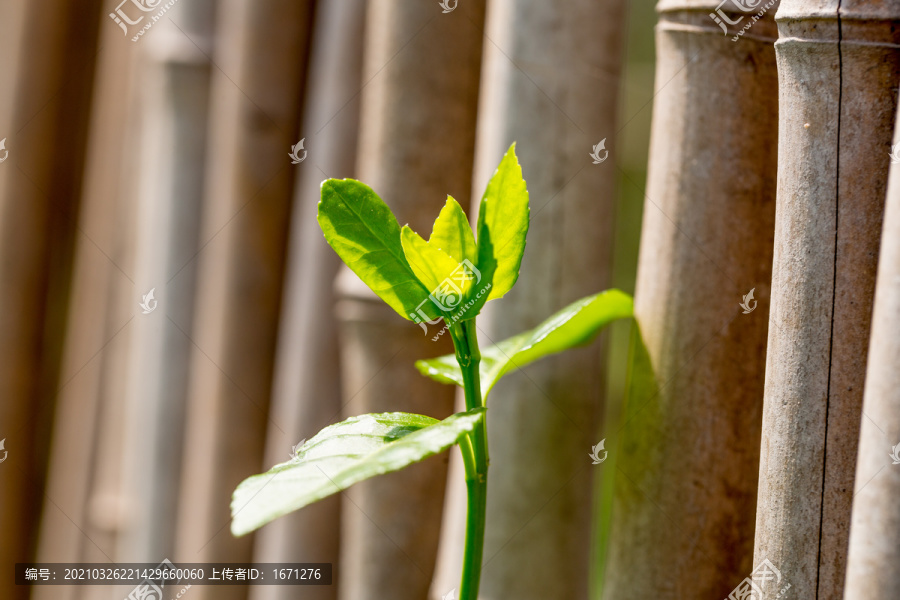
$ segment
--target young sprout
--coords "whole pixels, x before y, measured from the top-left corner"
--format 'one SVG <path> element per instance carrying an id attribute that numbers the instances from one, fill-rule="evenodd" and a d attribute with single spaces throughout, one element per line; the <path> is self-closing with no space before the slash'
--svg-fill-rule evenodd
<path id="1" fill-rule="evenodd" d="M 524 253 L 529 222 L 528 192 L 513 144 L 503 158 L 482 196 L 474 232 L 461 206 L 450 196 L 438 215 L 428 241 L 407 226 L 401 228 L 390 209 L 372 189 L 359 181 L 328 179 L 322 185 L 317 219 L 328 243 L 355 274 L 402 317 L 427 330 L 427 324 L 443 323 L 454 344 L 455 354 L 416 362 L 419 372 L 437 381 L 463 387 L 467 409 L 441 421 L 424 415 L 404 413 L 381 413 L 358 416 L 327 427 L 293 451 L 291 460 L 243 481 L 233 493 L 231 532 L 236 536 L 244 535 L 278 518 L 374 476 L 397 471 L 458 444 L 464 461 L 468 503 L 462 577 L 458 600 L 476 600 L 479 588 L 484 538 L 488 474 L 487 396 L 503 375 L 548 355 L 592 342 L 604 326 L 615 320 L 632 317 L 632 299 L 621 291 L 610 290 L 576 301 L 529 330 L 481 351 L 476 337 L 476 318 L 486 302 L 501 298 L 515 285 Z"/>

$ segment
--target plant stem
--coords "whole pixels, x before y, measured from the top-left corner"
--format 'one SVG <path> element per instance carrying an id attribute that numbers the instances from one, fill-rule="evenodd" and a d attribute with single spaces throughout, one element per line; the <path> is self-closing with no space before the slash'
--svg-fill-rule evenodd
<path id="1" fill-rule="evenodd" d="M 466 467 L 467 507 L 465 543 L 459 600 L 477 600 L 481 574 L 486 514 L 488 457 L 486 414 L 468 436 L 465 444 L 461 446 Z M 468 320 L 451 326 L 450 331 L 463 377 L 466 406 L 467 410 L 483 406 L 479 370 L 481 358 L 478 346 L 474 320 Z"/>

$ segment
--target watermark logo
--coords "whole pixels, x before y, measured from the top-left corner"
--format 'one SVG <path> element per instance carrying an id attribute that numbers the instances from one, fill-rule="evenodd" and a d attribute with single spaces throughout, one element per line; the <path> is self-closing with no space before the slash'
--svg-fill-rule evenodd
<path id="1" fill-rule="evenodd" d="M 0 142 L 0 152 L 2 152 L 2 157 L 0 157 L 0 163 L 4 162 L 8 157 L 9 152 L 5 148 L 5 146 L 6 138 L 3 138 Z"/>
<path id="2" fill-rule="evenodd" d="M 596 445 L 592 447 L 592 450 L 589 456 L 592 460 L 594 465 L 600 464 L 606 460 L 608 452 L 604 447 L 605 442 L 605 438 Z M 601 450 L 603 454 L 601 459 L 600 455 Z"/>
<path id="3" fill-rule="evenodd" d="M 442 600 L 456 600 L 456 588 L 452 589 L 448 594 L 442 596 Z"/>
<path id="4" fill-rule="evenodd" d="M 185 594 L 192 586 L 188 584 L 179 591 L 176 595 L 173 600 L 180 600 Z"/>
<path id="5" fill-rule="evenodd" d="M 605 149 L 606 137 L 597 144 L 592 147 L 593 151 L 589 155 L 593 160 L 593 164 L 599 164 L 603 162 L 607 159 L 609 151 Z M 601 150 L 605 152 L 602 158 L 600 157 L 599 153 Z"/>
<path id="6" fill-rule="evenodd" d="M 292 160 L 292 164 L 298 164 L 305 160 L 307 153 L 304 149 L 303 143 L 304 145 L 305 137 L 296 144 L 291 147 L 291 152 L 289 155 Z M 299 155 L 299 151 L 303 150 L 302 156 Z"/>
<path id="7" fill-rule="evenodd" d="M 458 4 L 458 0 L 452 0 L 452 6 L 450 3 L 451 0 L 442 0 L 439 4 L 443 9 L 442 13 L 444 14 L 449 13 L 456 9 Z"/>
<path id="8" fill-rule="evenodd" d="M 469 308 L 474 305 L 477 300 L 491 289 L 492 285 L 493 284 L 489 283 L 479 290 L 476 296 L 465 304 L 456 314 L 451 317 L 450 322 L 445 322 L 445 326 L 436 335 L 432 337 L 432 342 L 437 341 L 445 332 L 449 330 L 451 324 L 455 323 L 461 319 Z M 435 322 L 429 321 L 430 324 Z"/>
<path id="9" fill-rule="evenodd" d="M 152 288 L 147 294 L 142 295 L 142 302 L 138 304 L 143 310 L 143 314 L 148 314 L 152 312 L 158 306 L 158 301 L 154 299 L 155 288 Z"/>
<path id="10" fill-rule="evenodd" d="M 716 8 L 714 13 L 709 13 L 710 18 L 722 29 L 725 36 L 729 34 L 727 25 L 736 25 L 743 21 L 745 16 L 741 16 L 734 20 L 730 19 L 724 11 L 722 7 L 728 2 L 732 3 L 733 8 L 729 9 L 732 13 L 739 11 L 747 14 L 756 13 L 744 27 L 737 34 L 733 36 L 731 41 L 735 42 L 747 31 L 751 28 L 753 24 L 761 18 L 779 0 L 769 0 L 764 6 L 760 6 L 763 0 L 722 0 Z"/>
<path id="11" fill-rule="evenodd" d="M 2 458 L 0 458 L 0 463 L 2 463 L 6 461 L 8 455 L 8 451 L 5 450 L 5 444 L 6 438 L 2 439 L 4 440 L 0 440 L 0 451 L 2 451 Z"/>
<path id="12" fill-rule="evenodd" d="M 149 577 L 137 585 L 124 600 L 163 600 L 163 590 L 165 583 L 171 579 L 165 576 L 170 572 L 175 570 L 175 565 L 168 559 L 164 559 L 152 572 L 153 577 Z"/>
<path id="13" fill-rule="evenodd" d="M 742 297 L 743 302 L 739 304 L 743 310 L 743 314 L 748 314 L 753 311 L 757 307 L 758 303 L 754 298 L 754 294 L 755 288 L 752 288 L 749 293 Z M 750 303 L 751 303 L 752 301 L 752 307 Z"/>
<path id="14" fill-rule="evenodd" d="M 729 595 L 726 600 L 766 600 L 766 595 L 762 592 L 761 584 L 774 580 L 775 585 L 780 585 L 782 581 L 782 574 L 768 559 L 764 559 L 754 570 L 749 577 L 745 578 Z M 773 598 L 781 598 L 792 585 L 788 582 Z"/>
<path id="15" fill-rule="evenodd" d="M 890 154 L 892 164 L 900 164 L 900 143 L 899 143 L 892 146 Z M 0 141 L 0 149 L 2 149 L 2 141 Z"/>
<path id="16" fill-rule="evenodd" d="M 708 15 L 722 28 L 724 35 L 728 36 L 728 30 L 726 24 L 735 25 L 742 21 L 744 17 L 742 16 L 733 21 L 722 11 L 722 6 L 730 2 L 741 11 L 746 13 L 752 11 L 761 0 L 752 1 L 742 0 L 722 0 L 716 8 L 714 13 Z"/>
<path id="17" fill-rule="evenodd" d="M 129 35 L 129 26 L 140 24 L 147 16 L 148 20 L 132 39 L 134 43 L 168 11 L 178 0 L 170 0 L 163 5 L 163 0 L 123 0 L 109 16 L 123 31 L 125 36 Z M 145 15 L 141 13 L 148 13 L 159 9 L 155 15 Z M 124 8 L 128 4 L 128 9 Z"/>
<path id="18" fill-rule="evenodd" d="M 482 280 L 481 272 L 468 259 L 464 259 L 451 274 L 440 283 L 416 308 L 416 312 L 409 314 L 413 321 L 419 325 L 427 335 L 428 331 L 426 324 L 438 324 L 440 317 L 432 320 L 422 307 L 426 302 L 430 301 L 441 311 L 448 313 L 459 308 L 462 301 L 464 291 L 474 278 L 476 286 Z"/>
<path id="19" fill-rule="evenodd" d="M 138 25 L 145 17 L 139 13 L 137 19 L 132 20 L 122 7 L 127 4 L 131 4 L 139 10 L 146 13 L 155 10 L 162 0 L 124 0 L 116 7 L 115 12 L 108 14 L 122 29 L 126 37 L 128 34 L 128 29 L 127 25 Z"/>
<path id="20" fill-rule="evenodd" d="M 890 455 L 893 461 L 892 464 L 895 465 L 900 464 L 900 444 L 896 444 L 898 445 L 892 447 L 892 452 Z M 2 449 L 2 442 L 0 442 L 0 449 Z"/>

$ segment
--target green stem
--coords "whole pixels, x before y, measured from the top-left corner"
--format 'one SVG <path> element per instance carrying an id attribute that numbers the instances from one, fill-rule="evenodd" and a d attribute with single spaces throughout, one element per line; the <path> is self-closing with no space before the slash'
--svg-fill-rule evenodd
<path id="1" fill-rule="evenodd" d="M 488 457 L 486 419 L 486 414 L 461 446 L 466 468 L 467 502 L 466 528 L 462 575 L 459 600 L 477 600 L 481 574 L 486 514 Z M 481 357 L 478 346 L 474 320 L 468 320 L 451 326 L 450 331 L 463 377 L 466 406 L 467 410 L 483 406 L 479 369 Z"/>

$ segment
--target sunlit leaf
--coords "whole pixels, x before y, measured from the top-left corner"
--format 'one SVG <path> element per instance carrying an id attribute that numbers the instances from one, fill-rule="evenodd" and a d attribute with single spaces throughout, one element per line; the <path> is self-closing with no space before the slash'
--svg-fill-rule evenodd
<path id="1" fill-rule="evenodd" d="M 433 230 L 427 243 L 442 250 L 460 263 L 467 259 L 474 264 L 477 260 L 477 248 L 474 235 L 466 215 L 462 208 L 454 198 L 448 196 L 445 204 L 434 223 Z"/>
<path id="2" fill-rule="evenodd" d="M 486 299 L 490 300 L 502 297 L 511 289 L 517 280 L 526 242 L 529 220 L 528 191 L 515 152 L 515 143 L 507 152 L 488 184 L 481 201 L 477 225 L 478 260 L 477 265 L 483 274 L 490 272 L 492 287 Z"/>
<path id="3" fill-rule="evenodd" d="M 241 536 L 257 529 L 277 518 L 329 496 L 371 477 L 399 470 L 445 450 L 457 443 L 483 419 L 485 408 L 478 408 L 467 412 L 456 414 L 442 421 L 425 416 L 405 413 L 390 413 L 370 414 L 352 418 L 325 428 L 298 449 L 293 460 L 276 465 L 268 472 L 250 477 L 237 486 L 232 499 L 232 534 Z"/>
<path id="4" fill-rule="evenodd" d="M 404 318 L 411 320 L 410 315 L 424 309 L 432 319 L 438 316 L 437 311 L 427 302 L 419 308 L 430 292 L 414 274 L 404 255 L 400 237 L 400 226 L 389 208 L 370 187 L 358 181 L 329 179 L 323 182 L 318 210 L 318 221 L 327 241 L 348 267 L 381 298 Z"/>
<path id="5" fill-rule="evenodd" d="M 408 226 L 404 226 L 401 231 L 401 240 L 404 253 L 415 275 L 424 286 L 431 291 L 432 296 L 440 300 L 449 293 L 454 297 L 450 300 L 454 306 L 459 303 L 460 296 L 466 293 L 469 286 L 469 282 L 464 282 L 462 286 L 457 286 L 452 282 L 447 282 L 459 267 L 459 262 L 441 249 L 428 243 Z"/>
<path id="6" fill-rule="evenodd" d="M 480 366 L 481 386 L 485 400 L 498 380 L 505 374 L 551 354 L 590 343 L 607 324 L 619 319 L 632 317 L 633 313 L 633 302 L 630 296 L 616 289 L 612 289 L 578 300 L 553 315 L 534 329 L 519 334 L 481 351 L 482 359 Z M 437 358 L 417 361 L 416 366 L 422 374 L 441 382 L 463 385 L 462 374 L 454 355 L 446 355 Z"/>

